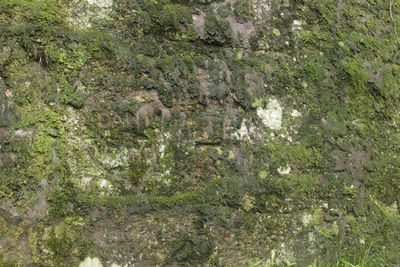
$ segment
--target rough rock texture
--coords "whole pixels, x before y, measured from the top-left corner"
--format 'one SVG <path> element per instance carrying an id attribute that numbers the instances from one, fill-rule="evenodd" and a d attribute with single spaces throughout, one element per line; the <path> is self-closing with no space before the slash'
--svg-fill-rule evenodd
<path id="1" fill-rule="evenodd" d="M 400 129 L 400 0 L 157 0 L 0 0 L 0 266 L 331 266 L 400 266 Z"/>

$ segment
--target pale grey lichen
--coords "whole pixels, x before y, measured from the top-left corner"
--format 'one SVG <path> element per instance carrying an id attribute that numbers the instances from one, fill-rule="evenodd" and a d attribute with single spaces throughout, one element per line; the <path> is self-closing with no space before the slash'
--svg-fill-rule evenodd
<path id="1" fill-rule="evenodd" d="M 76 0 L 72 1 L 71 5 L 68 11 L 70 15 L 67 19 L 70 24 L 75 27 L 83 29 L 91 28 L 93 26 L 93 22 L 96 22 L 107 19 L 108 16 L 112 9 L 113 1 L 111 0 Z"/>
<path id="2" fill-rule="evenodd" d="M 104 267 L 104 266 L 100 260 L 100 259 L 96 257 L 92 258 L 90 257 L 86 257 L 79 265 L 79 267 Z M 115 263 L 110 264 L 112 265 L 108 265 L 111 267 L 121 267 L 121 266 Z"/>
<path id="3" fill-rule="evenodd" d="M 95 258 L 86 257 L 84 261 L 82 261 L 79 265 L 79 267 L 103 267 L 103 265 L 99 259 L 95 257 Z"/>
<path id="4" fill-rule="evenodd" d="M 279 167 L 277 170 L 279 174 L 284 175 L 290 174 L 291 171 L 291 167 L 290 166 L 286 166 L 284 167 Z"/>
<path id="5" fill-rule="evenodd" d="M 269 102 L 265 108 L 263 107 L 258 107 L 257 110 L 257 114 L 261 119 L 264 125 L 271 129 L 276 130 L 281 130 L 282 126 L 282 119 L 283 109 L 281 105 L 277 99 L 273 98 L 272 97 L 269 101 Z"/>

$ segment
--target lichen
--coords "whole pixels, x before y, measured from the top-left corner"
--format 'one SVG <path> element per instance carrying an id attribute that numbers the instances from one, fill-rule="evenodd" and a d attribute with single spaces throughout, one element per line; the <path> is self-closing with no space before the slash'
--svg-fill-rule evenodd
<path id="1" fill-rule="evenodd" d="M 268 102 L 265 107 L 259 106 L 257 109 L 257 114 L 260 118 L 265 126 L 269 127 L 270 129 L 277 130 L 281 130 L 282 126 L 282 123 L 283 109 L 281 105 L 277 99 L 271 98 Z"/>

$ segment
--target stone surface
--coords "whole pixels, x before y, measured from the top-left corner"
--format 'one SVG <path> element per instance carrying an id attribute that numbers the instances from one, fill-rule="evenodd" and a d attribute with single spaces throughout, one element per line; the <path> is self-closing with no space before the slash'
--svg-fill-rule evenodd
<path id="1" fill-rule="evenodd" d="M 400 81 L 399 44 L 400 6 L 398 1 L 264 0 L 117 0 L 2 0 L 0 4 L 0 266 L 324 266 L 400 266 L 399 196 L 400 188 L 399 135 Z"/>

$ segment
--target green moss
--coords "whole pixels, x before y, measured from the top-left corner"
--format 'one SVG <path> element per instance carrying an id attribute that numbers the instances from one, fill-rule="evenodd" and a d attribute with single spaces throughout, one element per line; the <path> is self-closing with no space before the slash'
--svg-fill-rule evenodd
<path id="1" fill-rule="evenodd" d="M 80 91 L 77 91 L 75 92 L 69 96 L 67 100 L 67 104 L 68 104 L 75 108 L 79 109 L 83 108 L 85 100 L 86 100 L 87 96 L 88 95 L 84 92 Z"/>
<path id="2" fill-rule="evenodd" d="M 324 157 L 323 151 L 319 150 L 318 148 L 314 148 L 305 142 L 301 143 L 297 143 L 290 144 L 279 142 L 274 142 L 269 144 L 264 148 L 270 151 L 271 161 L 276 167 L 285 166 L 288 164 L 297 166 L 301 169 L 307 170 L 320 167 Z"/>
<path id="3" fill-rule="evenodd" d="M 326 78 L 326 70 L 323 64 L 320 59 L 322 55 L 319 55 L 314 58 L 309 58 L 306 63 L 304 67 L 304 71 L 306 76 L 306 80 L 314 82 L 319 82 Z"/>
<path id="4" fill-rule="evenodd" d="M 222 17 L 223 18 L 224 18 L 228 17 L 231 12 L 231 5 L 232 4 L 228 3 L 227 4 L 219 6 L 217 10 L 218 15 Z"/>
<path id="5" fill-rule="evenodd" d="M 146 4 L 147 6 L 146 11 L 141 12 L 139 18 L 142 22 L 145 33 L 149 33 L 160 34 L 169 38 L 183 41 L 188 40 L 192 40 L 197 39 L 196 34 L 192 25 L 190 8 L 186 6 L 179 4 L 169 4 L 159 3 L 150 1 Z"/>
<path id="6" fill-rule="evenodd" d="M 51 231 L 46 238 L 45 243 L 47 248 L 51 250 L 53 254 L 52 259 L 53 263 L 59 266 L 69 266 L 72 264 L 77 264 L 79 257 L 84 255 L 88 252 L 85 251 L 88 240 L 85 240 L 72 226 L 62 222 L 56 225 Z"/>
<path id="7" fill-rule="evenodd" d="M 0 12 L 1 12 L 7 15 L 11 18 L 19 20 L 22 19 L 29 23 L 34 23 L 38 25 L 56 25 L 62 23 L 63 19 L 65 18 L 65 14 L 62 8 L 60 1 L 56 0 L 32 0 L 34 1 L 26 0 L 5 0 L 0 3 Z"/>
<path id="8" fill-rule="evenodd" d="M 188 235 L 184 235 L 178 240 L 174 241 L 173 246 L 174 249 L 170 256 L 165 263 L 170 264 L 174 262 L 182 263 L 197 264 L 205 264 L 212 254 L 214 250 L 215 245 L 214 240 L 210 237 L 205 236 L 203 237 L 196 237 Z"/>
<path id="9" fill-rule="evenodd" d="M 345 72 L 348 75 L 353 87 L 354 92 L 359 93 L 363 92 L 366 88 L 366 84 L 369 76 L 367 71 L 364 68 L 362 64 L 359 60 L 355 59 L 350 59 L 350 58 L 342 61 L 342 65 Z"/>
<path id="10" fill-rule="evenodd" d="M 322 227 L 318 228 L 318 232 L 323 236 L 326 238 L 330 239 L 334 239 L 338 237 L 339 231 L 339 230 L 338 226 L 336 222 L 335 222 L 330 225 L 331 226 Z"/>
<path id="11" fill-rule="evenodd" d="M 232 39 L 232 32 L 230 26 L 228 22 L 217 17 L 213 15 L 207 15 L 205 18 L 205 34 L 202 38 L 202 40 L 209 44 L 220 45 L 228 44 L 231 43 Z"/>
<path id="12" fill-rule="evenodd" d="M 136 185 L 140 184 L 145 174 L 149 167 L 145 160 L 143 159 L 139 160 L 137 160 L 130 163 L 129 166 L 128 172 L 127 174 L 130 180 Z"/>
<path id="13" fill-rule="evenodd" d="M 48 200 L 51 206 L 50 209 L 50 213 L 54 218 L 60 217 L 64 217 L 73 215 L 75 211 L 79 210 L 79 205 L 76 201 L 77 194 L 75 185 L 68 178 L 62 177 L 60 181 L 58 182 L 54 191 L 48 196 Z M 68 176 L 65 173 L 64 176 Z"/>
<path id="14" fill-rule="evenodd" d="M 13 267 L 17 266 L 17 263 L 14 261 L 13 260 L 4 258 L 4 257 L 3 253 L 0 253 L 0 266 L 5 267 Z"/>
<path id="15" fill-rule="evenodd" d="M 388 152 L 382 152 L 377 154 L 372 162 L 368 165 L 371 174 L 367 176 L 367 182 L 380 197 L 382 199 L 388 204 L 394 203 L 397 199 L 397 192 L 400 188 L 400 184 L 396 178 L 399 174 L 399 166 L 400 162 L 396 155 L 391 152 L 387 151 Z"/>
<path id="16" fill-rule="evenodd" d="M 72 69 L 79 69 L 83 67 L 86 63 L 90 57 L 85 47 L 83 46 L 77 46 L 72 49 L 72 51 L 65 52 L 61 52 L 58 57 L 58 61 L 66 66 L 67 68 Z"/>
<path id="17" fill-rule="evenodd" d="M 62 147 L 63 129 L 60 118 L 58 113 L 50 109 L 27 110 L 21 114 L 21 119 L 20 121 L 22 128 L 33 126 L 37 127 L 36 128 L 34 139 L 30 153 L 31 157 L 34 158 L 34 164 L 30 165 L 32 169 L 30 171 L 35 178 L 39 173 L 46 174 L 45 170 L 52 171 L 53 163 L 56 157 L 60 157 L 64 152 Z"/>
<path id="18" fill-rule="evenodd" d="M 280 33 L 279 29 L 274 28 L 272 31 L 273 34 L 278 37 L 281 35 L 281 31 Z"/>
<path id="19" fill-rule="evenodd" d="M 384 81 L 381 89 L 379 90 L 382 95 L 389 101 L 391 101 L 399 99 L 400 95 L 399 96 L 400 88 L 399 78 L 400 76 L 400 66 L 398 65 L 392 65 L 392 66 L 384 71 L 383 78 Z"/>
<path id="20" fill-rule="evenodd" d="M 232 7 L 233 12 L 235 16 L 235 19 L 240 23 L 244 23 L 254 18 L 252 3 L 244 0 L 238 0 L 236 1 L 235 1 Z"/>

